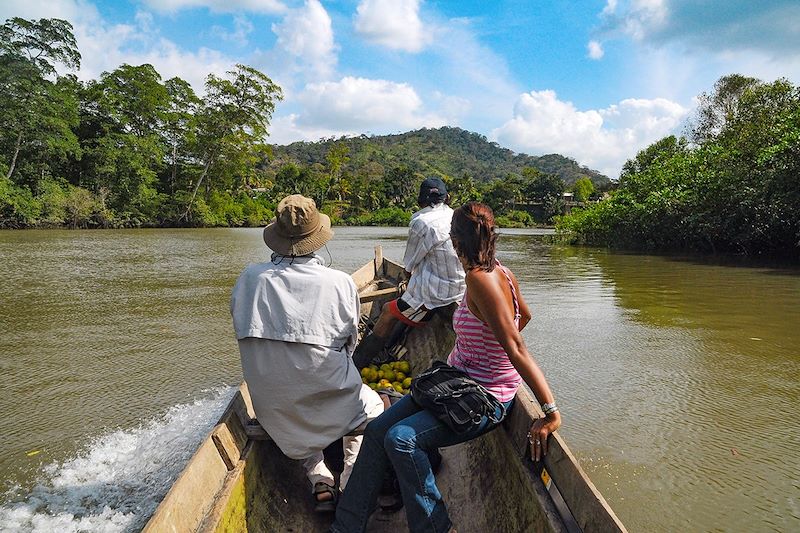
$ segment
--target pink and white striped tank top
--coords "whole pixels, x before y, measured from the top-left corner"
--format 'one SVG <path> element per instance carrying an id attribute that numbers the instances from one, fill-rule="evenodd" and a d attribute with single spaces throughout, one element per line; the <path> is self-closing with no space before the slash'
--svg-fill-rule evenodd
<path id="1" fill-rule="evenodd" d="M 500 402 L 506 402 L 513 398 L 521 381 L 521 377 L 511 363 L 505 350 L 497 340 L 489 325 L 477 318 L 469 309 L 467 303 L 466 292 L 453 316 L 453 325 L 456 336 L 455 345 L 447 360 L 448 364 L 463 370 L 495 396 Z M 518 326 L 520 317 L 518 301 L 514 286 L 506 268 L 497 261 L 498 266 L 506 276 L 511 290 L 515 313 L 514 322 Z"/>

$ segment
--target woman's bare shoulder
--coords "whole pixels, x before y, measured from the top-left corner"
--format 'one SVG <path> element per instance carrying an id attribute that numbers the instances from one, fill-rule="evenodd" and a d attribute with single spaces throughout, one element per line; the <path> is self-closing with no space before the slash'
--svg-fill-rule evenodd
<path id="1" fill-rule="evenodd" d="M 467 283 L 471 282 L 476 283 L 484 283 L 491 278 L 492 273 L 483 270 L 478 268 L 472 268 L 466 271 L 466 277 L 465 279 Z"/>
<path id="2" fill-rule="evenodd" d="M 496 274 L 497 268 L 491 272 L 489 272 L 479 269 L 471 269 L 466 274 L 466 283 L 468 288 L 473 290 L 477 289 L 478 290 L 484 291 L 496 288 L 497 284 Z"/>

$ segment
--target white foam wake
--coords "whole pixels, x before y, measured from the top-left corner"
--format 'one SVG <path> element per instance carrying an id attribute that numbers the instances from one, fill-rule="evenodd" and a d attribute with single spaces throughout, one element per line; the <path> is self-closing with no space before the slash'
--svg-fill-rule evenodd
<path id="1" fill-rule="evenodd" d="M 172 407 L 167 413 L 136 428 L 117 431 L 95 439 L 77 456 L 62 463 L 50 464 L 44 468 L 39 484 L 22 500 L 0 507 L 0 532 L 91 532 L 116 533 L 141 529 L 186 463 L 222 413 L 235 389 L 230 387 L 211 391 L 209 396 L 191 403 Z"/>

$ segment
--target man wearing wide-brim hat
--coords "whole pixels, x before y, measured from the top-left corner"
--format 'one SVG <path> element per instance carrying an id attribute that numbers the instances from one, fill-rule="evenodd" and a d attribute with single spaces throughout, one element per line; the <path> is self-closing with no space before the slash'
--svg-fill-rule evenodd
<path id="1" fill-rule="evenodd" d="M 346 273 L 326 267 L 322 258 L 315 254 L 333 235 L 329 216 L 319 213 L 313 200 L 300 195 L 292 195 L 283 199 L 277 206 L 275 219 L 264 229 L 263 239 L 273 253 L 269 261 L 249 265 L 239 277 L 232 292 L 231 310 L 240 352 L 243 371 L 257 419 L 284 454 L 291 458 L 303 460 L 319 511 L 333 511 L 337 493 L 334 487 L 334 477 L 323 461 L 322 450 L 366 421 L 379 415 L 383 410 L 383 403 L 375 391 L 364 385 L 351 357 L 357 338 L 360 309 L 357 290 L 351 277 Z M 345 467 L 340 479 L 341 489 L 347 482 L 361 444 L 361 437 L 345 437 Z"/>

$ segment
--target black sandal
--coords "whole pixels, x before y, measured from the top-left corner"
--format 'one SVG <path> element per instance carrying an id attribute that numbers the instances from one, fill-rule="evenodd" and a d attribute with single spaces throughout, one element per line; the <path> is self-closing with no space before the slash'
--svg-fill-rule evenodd
<path id="1" fill-rule="evenodd" d="M 334 487 L 323 482 L 317 482 L 314 486 L 313 492 L 315 500 L 315 504 L 314 511 L 320 513 L 326 513 L 335 512 L 338 493 Z M 319 500 L 318 497 L 321 494 L 331 494 L 331 499 L 325 500 Z"/>

